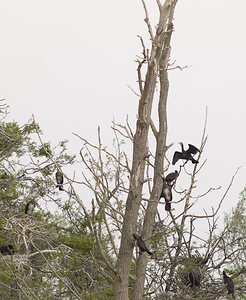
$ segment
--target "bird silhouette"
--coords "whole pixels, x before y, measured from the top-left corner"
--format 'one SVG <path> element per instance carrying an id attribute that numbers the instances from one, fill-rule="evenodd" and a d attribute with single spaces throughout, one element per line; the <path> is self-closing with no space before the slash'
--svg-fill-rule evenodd
<path id="1" fill-rule="evenodd" d="M 56 187 L 58 187 L 60 191 L 63 191 L 63 184 L 64 180 L 63 173 L 61 171 L 57 171 L 55 175 L 56 181 L 57 183 Z"/>
<path id="2" fill-rule="evenodd" d="M 32 214 L 36 204 L 34 199 L 33 199 L 28 202 L 27 203 L 25 206 L 25 214 L 30 215 Z"/>
<path id="3" fill-rule="evenodd" d="M 148 249 L 143 240 L 144 239 L 140 238 L 142 237 L 134 233 L 133 236 L 133 237 L 136 241 L 136 244 L 139 249 L 141 255 L 142 252 L 146 252 L 150 255 L 152 255 L 152 252 Z"/>
<path id="4" fill-rule="evenodd" d="M 198 148 L 191 144 L 188 144 L 189 148 L 186 150 L 184 150 L 184 147 L 182 142 L 178 143 L 181 145 L 181 152 L 177 151 L 176 150 L 173 156 L 172 164 L 175 165 L 178 160 L 180 159 L 188 161 L 190 160 L 193 164 L 197 164 L 198 162 L 197 160 L 192 157 L 197 153 L 201 151 Z"/>
<path id="5" fill-rule="evenodd" d="M 235 298 L 235 286 L 234 282 L 231 277 L 228 276 L 224 270 L 223 271 L 223 280 L 228 292 L 228 295 L 231 294 L 233 298 L 234 300 Z"/>
<path id="6" fill-rule="evenodd" d="M 191 287 L 200 286 L 202 278 L 200 268 L 196 267 L 198 268 L 192 268 L 189 272 L 188 276 L 189 284 Z"/>
<path id="7" fill-rule="evenodd" d="M 196 255 L 193 256 L 193 254 L 188 260 L 189 264 L 187 267 L 188 271 L 185 277 L 184 278 L 184 282 L 185 284 L 190 286 L 191 287 L 199 287 L 201 283 L 203 276 L 203 271 L 210 257 L 210 256 L 209 252 L 205 257 L 202 257 L 198 251 L 196 251 Z"/>
<path id="8" fill-rule="evenodd" d="M 166 180 L 164 179 L 163 178 L 163 182 L 162 191 L 160 197 L 160 198 L 164 198 L 166 203 L 165 204 L 165 209 L 166 211 L 170 211 L 171 209 L 171 205 L 170 201 L 172 201 L 172 193 L 171 186 L 167 184 Z"/>
<path id="9" fill-rule="evenodd" d="M 10 244 L 6 245 L 8 246 L 0 246 L 0 253 L 5 256 L 6 255 L 10 255 L 14 253 L 15 251 L 14 252 L 14 247 Z"/>

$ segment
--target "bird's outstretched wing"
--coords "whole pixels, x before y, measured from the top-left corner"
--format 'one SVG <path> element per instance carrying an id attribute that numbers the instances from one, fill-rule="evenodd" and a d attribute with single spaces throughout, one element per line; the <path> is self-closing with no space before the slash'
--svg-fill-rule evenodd
<path id="1" fill-rule="evenodd" d="M 172 164 L 175 165 L 177 161 L 183 157 L 181 152 L 177 151 L 175 151 L 173 157 Z"/>
<path id="2" fill-rule="evenodd" d="M 201 151 L 195 146 L 191 144 L 188 144 L 189 147 L 187 151 L 188 152 L 192 154 L 195 154 Z"/>

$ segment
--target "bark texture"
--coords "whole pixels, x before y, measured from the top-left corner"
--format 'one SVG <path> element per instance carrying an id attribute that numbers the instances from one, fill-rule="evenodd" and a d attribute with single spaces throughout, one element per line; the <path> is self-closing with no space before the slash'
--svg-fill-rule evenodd
<path id="1" fill-rule="evenodd" d="M 150 57 L 147 62 L 148 66 L 143 88 L 139 102 L 138 111 L 138 117 L 133 145 L 133 156 L 129 189 L 123 223 L 121 241 L 116 267 L 116 273 L 114 285 L 114 297 L 118 300 L 125 300 L 129 299 L 129 293 L 128 289 L 129 285 L 130 270 L 132 259 L 132 255 L 134 244 L 132 234 L 136 232 L 139 210 L 142 199 L 142 193 L 145 173 L 146 159 L 148 156 L 148 139 L 153 101 L 157 83 L 159 79 L 160 88 L 158 106 L 159 122 L 159 126 L 158 130 L 153 130 L 156 138 L 155 166 L 153 186 L 150 198 L 156 201 L 150 201 L 147 207 L 143 225 L 142 238 L 150 238 L 153 228 L 158 202 L 160 196 L 162 185 L 162 180 L 161 175 L 163 171 L 163 164 L 166 147 L 167 124 L 166 105 L 169 85 L 167 73 L 168 61 L 170 53 L 170 41 L 173 28 L 172 22 L 174 9 L 178 0 L 168 0 L 163 4 L 157 1 L 159 7 L 160 17 L 155 36 L 152 41 L 152 47 Z M 148 259 L 145 255 L 140 255 L 138 259 L 133 291 L 133 299 L 143 299 L 143 293 L 145 277 L 145 272 Z M 147 25 L 149 20 L 146 20 Z M 147 247 L 149 242 L 147 240 Z"/>

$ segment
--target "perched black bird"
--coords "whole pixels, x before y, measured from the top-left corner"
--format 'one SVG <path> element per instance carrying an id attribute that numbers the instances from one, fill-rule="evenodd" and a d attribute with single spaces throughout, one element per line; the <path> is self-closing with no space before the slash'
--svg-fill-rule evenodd
<path id="1" fill-rule="evenodd" d="M 182 159 L 188 161 L 190 160 L 193 164 L 197 164 L 199 162 L 193 158 L 193 154 L 194 155 L 198 152 L 200 152 L 201 151 L 194 146 L 195 145 L 188 144 L 189 148 L 186 150 L 184 150 L 183 144 L 182 142 L 178 143 L 181 145 L 181 152 L 177 151 L 175 151 L 172 162 L 173 166 L 179 159 Z"/>
<path id="2" fill-rule="evenodd" d="M 204 259 L 197 250 L 196 252 L 196 256 L 194 256 L 192 255 L 188 260 L 187 270 L 188 270 L 184 278 L 184 283 L 189 286 L 192 287 L 199 287 L 201 283 L 203 276 L 203 272 L 204 268 L 210 257 L 210 256 L 209 252 Z"/>
<path id="3" fill-rule="evenodd" d="M 234 282 L 231 277 L 228 276 L 224 270 L 223 273 L 223 280 L 228 292 L 228 296 L 230 294 L 232 294 L 233 299 L 235 299 L 235 286 Z"/>
<path id="4" fill-rule="evenodd" d="M 192 269 L 191 269 L 188 275 L 189 284 L 191 287 L 200 286 L 202 278 L 200 269 L 198 268 L 194 268 Z"/>
<path id="5" fill-rule="evenodd" d="M 146 252 L 150 255 L 152 255 L 152 252 L 148 249 L 143 240 L 144 239 L 140 238 L 142 237 L 134 233 L 133 236 L 133 237 L 136 241 L 137 246 L 139 249 L 141 255 L 142 252 Z"/>
<path id="6" fill-rule="evenodd" d="M 165 205 L 165 209 L 166 211 L 170 211 L 171 209 L 171 205 L 170 201 L 172 201 L 172 193 L 171 186 L 168 185 L 165 179 L 163 179 L 163 184 L 162 191 L 160 197 L 160 198 L 164 198 L 166 203 Z"/>
<path id="7" fill-rule="evenodd" d="M 57 183 L 56 187 L 58 187 L 60 191 L 63 191 L 63 184 L 64 180 L 63 173 L 61 171 L 57 171 L 55 175 L 56 181 Z"/>
<path id="8" fill-rule="evenodd" d="M 14 253 L 15 251 L 14 252 L 14 247 L 10 244 L 6 245 L 8 246 L 0 246 L 0 253 L 5 256 L 6 255 L 10 255 Z"/>
<path id="9" fill-rule="evenodd" d="M 176 172 L 172 172 L 168 174 L 165 178 L 165 180 L 167 184 L 168 185 L 172 187 L 175 183 L 179 174 L 177 170 L 174 171 Z"/>
<path id="10" fill-rule="evenodd" d="M 33 199 L 28 202 L 27 203 L 25 206 L 25 214 L 30 215 L 32 214 L 36 204 L 34 199 Z"/>

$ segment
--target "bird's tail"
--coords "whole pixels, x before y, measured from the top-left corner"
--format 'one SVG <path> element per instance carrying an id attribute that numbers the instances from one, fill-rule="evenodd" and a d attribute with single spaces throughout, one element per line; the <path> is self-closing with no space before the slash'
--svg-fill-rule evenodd
<path id="1" fill-rule="evenodd" d="M 171 209 L 171 203 L 170 202 L 166 202 L 165 207 L 165 211 L 170 211 Z"/>
<path id="2" fill-rule="evenodd" d="M 56 188 L 59 188 L 60 192 L 61 191 L 65 190 L 63 189 L 63 185 L 62 184 L 58 184 L 57 183 Z"/>
<path id="3" fill-rule="evenodd" d="M 199 162 L 199 161 L 194 159 L 193 157 L 192 159 L 192 163 L 194 164 L 198 164 Z"/>

